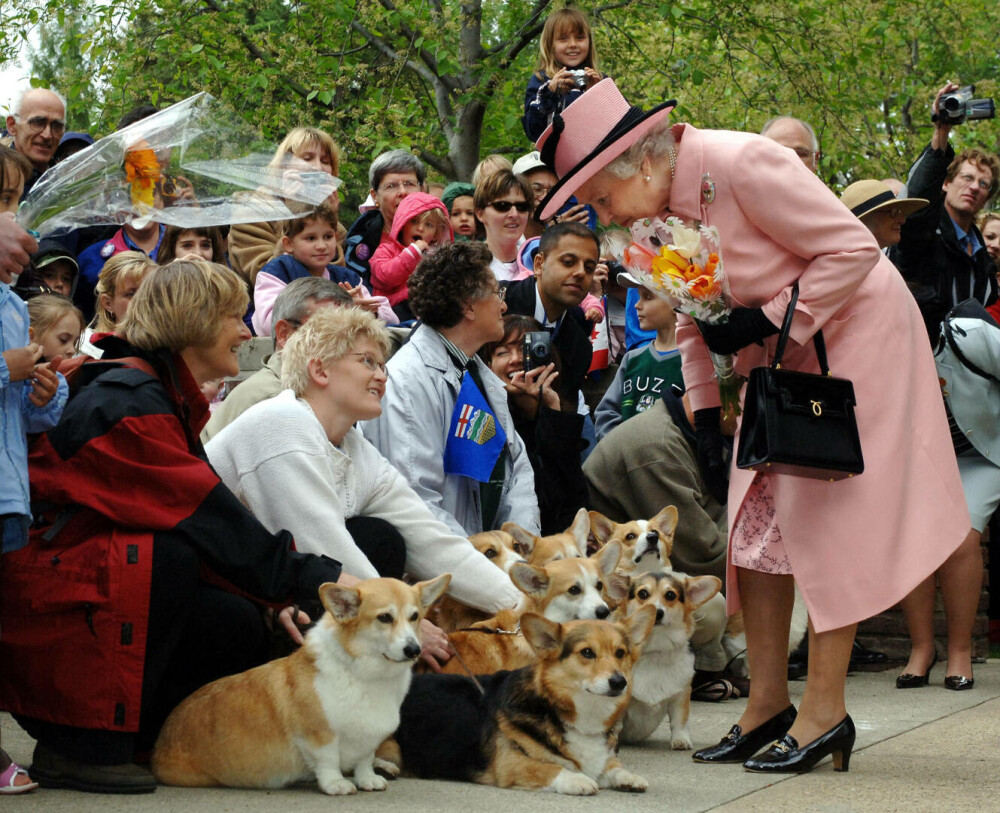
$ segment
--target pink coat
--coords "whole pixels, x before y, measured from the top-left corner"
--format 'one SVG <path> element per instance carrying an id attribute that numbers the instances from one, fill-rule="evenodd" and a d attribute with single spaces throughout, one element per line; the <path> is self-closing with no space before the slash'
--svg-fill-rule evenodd
<path id="1" fill-rule="evenodd" d="M 939 383 L 920 314 L 900 275 L 880 251 L 870 232 L 789 149 L 757 135 L 675 126 L 677 167 L 670 198 L 671 214 L 717 227 L 734 305 L 761 308 L 773 324 L 780 325 L 796 279 L 801 290 L 783 367 L 818 372 L 811 336 L 822 327 L 832 374 L 853 380 L 857 401 L 857 416 L 866 468 L 863 475 L 833 483 L 783 475 L 770 475 L 777 519 L 792 569 L 816 630 L 825 631 L 863 620 L 897 603 L 947 559 L 969 532 L 971 525 L 949 434 Z M 683 372 L 694 409 L 720 403 L 709 356 L 693 321 L 680 315 L 676 332 L 684 361 Z M 735 368 L 742 376 L 773 358 L 777 336 L 739 351 Z M 732 468 L 728 500 L 730 532 L 756 473 Z M 727 584 L 729 612 L 740 607 L 734 568 L 730 562 Z"/>

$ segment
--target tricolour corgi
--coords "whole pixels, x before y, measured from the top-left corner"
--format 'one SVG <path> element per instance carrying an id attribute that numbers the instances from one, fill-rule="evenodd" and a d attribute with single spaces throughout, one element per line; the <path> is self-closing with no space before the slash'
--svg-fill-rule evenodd
<path id="1" fill-rule="evenodd" d="M 591 557 L 560 559 L 540 567 L 522 563 L 514 564 L 509 574 L 514 584 L 527 595 L 522 610 L 504 610 L 491 619 L 474 624 L 470 628 L 451 632 L 449 638 L 458 655 L 443 666 L 443 671 L 458 674 L 487 674 L 503 669 L 515 669 L 526 665 L 533 660 L 532 650 L 520 633 L 519 621 L 525 609 L 537 612 L 552 621 L 561 623 L 579 619 L 606 619 L 611 613 L 604 592 L 606 579 L 613 573 L 620 556 L 620 546 L 613 542 Z"/>
<path id="2" fill-rule="evenodd" d="M 590 531 L 590 521 L 586 509 L 581 508 L 577 513 L 572 524 L 566 531 L 542 537 L 536 536 L 512 522 L 503 523 L 502 530 L 514 537 L 514 550 L 532 565 L 541 565 L 561 559 L 585 557 L 587 553 L 587 541 Z"/>
<path id="3" fill-rule="evenodd" d="M 417 674 L 402 707 L 395 757 L 406 772 L 420 776 L 463 780 L 499 786 L 591 796 L 601 788 L 635 791 L 647 790 L 647 780 L 623 768 L 616 755 L 616 730 L 629 702 L 633 666 L 653 626 L 655 610 L 645 606 L 623 622 L 579 621 L 560 624 L 530 612 L 520 619 L 524 636 L 537 657 L 533 665 L 480 678 L 485 694 L 468 678 L 455 675 Z M 394 748 L 389 744 L 382 754 L 389 756 Z"/>
<path id="4" fill-rule="evenodd" d="M 675 533 L 678 522 L 678 510 L 673 506 L 667 506 L 650 520 L 634 520 L 618 524 L 596 511 L 589 511 L 591 546 L 600 547 L 614 540 L 622 545 L 622 555 L 618 568 L 619 572 L 630 575 L 669 568 Z"/>
<path id="5" fill-rule="evenodd" d="M 621 737 L 622 742 L 633 743 L 648 739 L 668 714 L 671 728 L 671 747 L 676 750 L 689 750 L 692 745 L 687 725 L 689 716 L 691 685 L 694 672 L 694 656 L 689 647 L 689 640 L 694 630 L 693 612 L 718 593 L 722 585 L 721 580 L 713 576 L 692 577 L 670 571 L 644 573 L 632 578 L 625 614 L 633 614 L 643 607 L 655 608 L 655 625 L 633 674 L 633 694 L 624 721 Z"/>
<path id="6" fill-rule="evenodd" d="M 396 579 L 371 579 L 351 588 L 328 582 L 318 591 L 327 613 L 307 635 L 302 647 L 288 657 L 212 682 L 187 698 L 168 717 L 152 754 L 152 768 L 157 780 L 165 784 L 186 786 L 279 787 L 315 776 L 321 790 L 330 795 L 354 794 L 359 790 L 385 790 L 386 780 L 374 772 L 375 749 L 398 727 L 400 706 L 411 681 L 411 667 L 420 654 L 419 624 L 429 606 L 446 591 L 451 576 L 447 574 L 411 587 Z M 343 775 L 353 772 L 354 783 Z"/>

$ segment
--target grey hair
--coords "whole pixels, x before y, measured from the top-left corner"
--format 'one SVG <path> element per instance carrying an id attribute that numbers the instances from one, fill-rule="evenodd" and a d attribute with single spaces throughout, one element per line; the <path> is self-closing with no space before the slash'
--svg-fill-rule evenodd
<path id="1" fill-rule="evenodd" d="M 280 320 L 302 323 L 306 316 L 309 304 L 331 302 L 341 306 L 350 306 L 353 301 L 350 295 L 336 283 L 328 279 L 310 276 L 294 280 L 287 285 L 276 298 L 272 314 L 272 336 L 275 336 L 275 327 Z"/>
<path id="2" fill-rule="evenodd" d="M 619 179 L 627 179 L 639 172 L 642 161 L 647 158 L 657 161 L 666 158 L 676 142 L 671 130 L 671 122 L 666 118 L 644 134 L 622 154 L 612 160 L 605 168 L 608 173 Z"/>
<path id="3" fill-rule="evenodd" d="M 371 190 L 377 190 L 383 178 L 389 173 L 414 173 L 420 185 L 423 186 L 426 176 L 426 171 L 424 165 L 417 156 L 407 150 L 397 149 L 382 154 L 375 158 L 369 169 L 369 186 Z"/>
<path id="4" fill-rule="evenodd" d="M 809 135 L 813 152 L 819 152 L 820 147 L 818 139 L 813 128 L 808 122 L 789 115 L 778 115 L 767 120 L 761 129 L 760 135 L 765 136 L 768 130 L 775 124 L 781 121 L 788 120 L 796 122 L 804 128 Z"/>
<path id="5" fill-rule="evenodd" d="M 36 90 L 45 90 L 57 97 L 62 104 L 64 111 L 64 116 L 68 109 L 66 100 L 64 96 L 53 89 L 47 88 L 36 88 L 29 85 L 21 90 L 17 95 L 14 103 L 12 107 L 12 114 L 17 116 L 21 115 L 21 111 L 24 99 L 30 93 Z"/>

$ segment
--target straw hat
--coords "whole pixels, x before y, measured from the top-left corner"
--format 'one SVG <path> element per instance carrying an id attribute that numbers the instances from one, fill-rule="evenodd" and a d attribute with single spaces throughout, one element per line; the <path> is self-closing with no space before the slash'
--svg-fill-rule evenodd
<path id="1" fill-rule="evenodd" d="M 844 191 L 840 200 L 859 218 L 877 211 L 897 206 L 907 216 L 927 206 L 930 201 L 920 198 L 897 198 L 886 184 L 878 180 L 862 180 L 849 185 Z"/>
<path id="2" fill-rule="evenodd" d="M 536 218 L 540 220 L 548 219 L 561 208 L 576 190 L 634 144 L 647 132 L 666 118 L 677 103 L 672 99 L 648 111 L 630 105 L 610 77 L 600 81 L 562 111 L 555 114 L 551 122 L 536 143 L 543 161 L 560 179 L 539 206 Z"/>

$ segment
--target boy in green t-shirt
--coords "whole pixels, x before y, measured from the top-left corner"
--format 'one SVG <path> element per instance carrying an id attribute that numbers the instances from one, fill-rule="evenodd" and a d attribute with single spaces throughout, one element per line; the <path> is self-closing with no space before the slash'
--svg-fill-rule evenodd
<path id="1" fill-rule="evenodd" d="M 668 302 L 647 289 L 628 273 L 619 273 L 618 284 L 640 290 L 636 310 L 640 327 L 644 330 L 656 330 L 655 339 L 647 345 L 631 350 L 624 356 L 614 379 L 595 411 L 596 436 L 598 441 L 621 422 L 649 408 L 666 391 L 673 387 L 678 395 L 684 391 L 680 354 L 675 337 L 676 315 Z"/>

